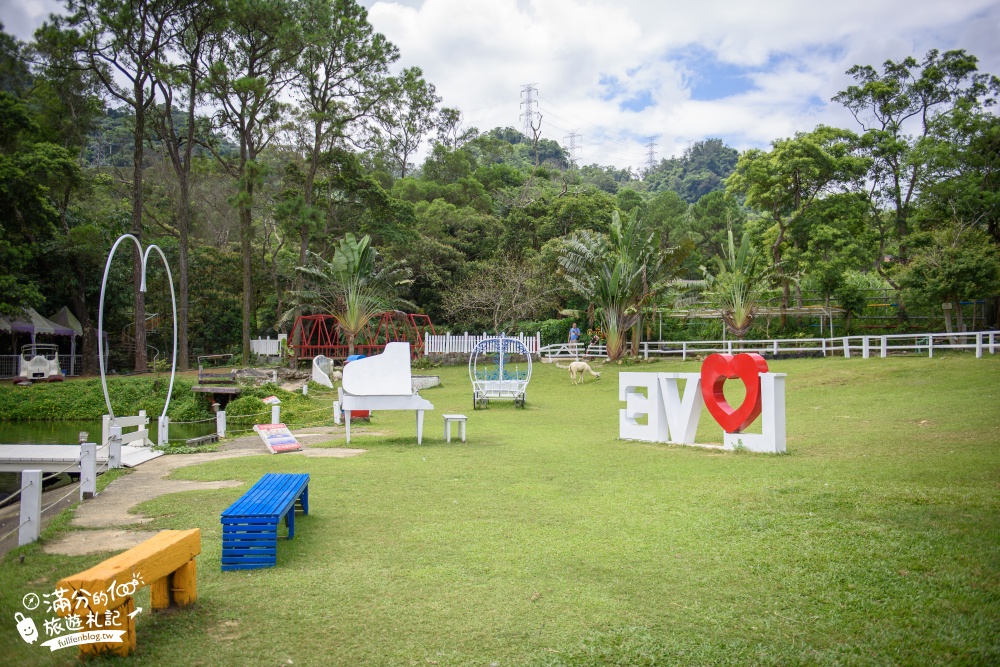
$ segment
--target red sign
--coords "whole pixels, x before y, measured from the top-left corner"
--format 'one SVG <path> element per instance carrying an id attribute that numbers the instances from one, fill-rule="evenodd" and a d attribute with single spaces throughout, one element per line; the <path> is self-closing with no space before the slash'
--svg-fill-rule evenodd
<path id="1" fill-rule="evenodd" d="M 712 354 L 704 360 L 701 370 L 701 386 L 704 402 L 710 413 L 727 433 L 738 433 L 750 426 L 762 412 L 760 373 L 766 373 L 768 369 L 766 360 L 757 353 L 743 353 L 738 355 L 720 354 Z M 739 408 L 734 408 L 728 404 L 723 392 L 723 387 L 727 379 L 741 379 L 746 388 L 746 396 Z"/>

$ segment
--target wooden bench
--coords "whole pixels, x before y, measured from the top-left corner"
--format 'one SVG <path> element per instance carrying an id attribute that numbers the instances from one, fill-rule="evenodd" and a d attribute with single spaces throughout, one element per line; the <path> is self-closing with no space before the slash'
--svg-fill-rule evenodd
<path id="1" fill-rule="evenodd" d="M 221 514 L 223 532 L 222 571 L 276 566 L 277 537 L 278 525 L 283 517 L 288 527 L 288 539 L 294 539 L 294 519 L 296 506 L 301 507 L 302 513 L 308 515 L 308 474 L 278 474 L 270 473 L 265 475 L 234 503 Z"/>
<path id="2" fill-rule="evenodd" d="M 140 544 L 87 570 L 61 580 L 56 588 L 66 590 L 63 596 L 72 602 L 68 605 L 54 606 L 54 610 L 62 617 L 77 615 L 83 622 L 82 631 L 103 630 L 120 631 L 120 641 L 80 645 L 81 655 L 111 654 L 126 657 L 136 646 L 134 592 L 145 585 L 150 585 L 150 602 L 153 612 L 173 606 L 183 607 L 193 604 L 197 600 L 195 558 L 201 551 L 200 529 L 185 530 L 165 530 Z M 87 620 L 92 613 L 101 625 L 88 627 Z"/>

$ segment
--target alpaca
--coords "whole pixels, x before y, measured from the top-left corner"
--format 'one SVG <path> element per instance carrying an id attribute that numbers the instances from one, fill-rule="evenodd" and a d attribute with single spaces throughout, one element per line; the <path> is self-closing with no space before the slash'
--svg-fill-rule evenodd
<path id="1" fill-rule="evenodd" d="M 571 381 L 574 384 L 582 384 L 585 377 L 585 373 L 589 372 L 592 375 L 600 379 L 601 374 L 592 370 L 590 366 L 587 362 L 579 361 L 575 361 L 566 366 L 556 363 L 557 367 L 569 370 Z"/>

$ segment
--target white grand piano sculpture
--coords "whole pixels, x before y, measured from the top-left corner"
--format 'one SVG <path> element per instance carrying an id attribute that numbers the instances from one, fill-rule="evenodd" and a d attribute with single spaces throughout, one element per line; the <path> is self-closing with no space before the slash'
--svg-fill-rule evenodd
<path id="1" fill-rule="evenodd" d="M 422 441 L 424 411 L 435 409 L 432 404 L 420 396 L 412 387 L 409 343 L 403 342 L 387 343 L 383 353 L 354 361 L 344 366 L 342 384 L 339 390 L 339 403 L 345 414 L 346 440 L 350 442 L 351 411 L 416 410 L 417 438 L 419 445 Z"/>

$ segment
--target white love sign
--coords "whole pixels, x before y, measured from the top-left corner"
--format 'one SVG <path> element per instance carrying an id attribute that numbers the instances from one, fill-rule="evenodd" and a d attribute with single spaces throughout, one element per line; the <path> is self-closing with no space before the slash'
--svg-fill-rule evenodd
<path id="1" fill-rule="evenodd" d="M 620 409 L 619 435 L 622 439 L 690 445 L 695 444 L 697 430 L 704 403 L 701 373 L 666 373 L 626 372 L 619 374 L 619 400 L 625 402 L 626 408 Z M 741 447 L 758 452 L 785 453 L 785 420 L 784 373 L 760 373 L 762 433 L 724 433 L 723 446 L 727 450 Z"/>

